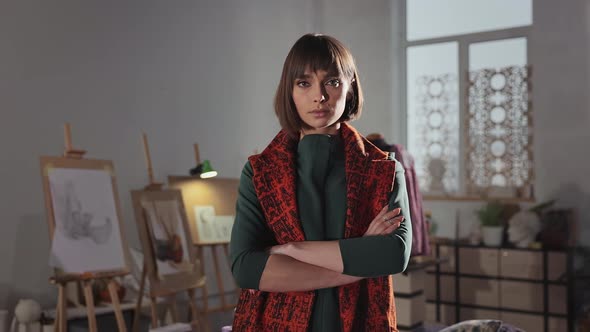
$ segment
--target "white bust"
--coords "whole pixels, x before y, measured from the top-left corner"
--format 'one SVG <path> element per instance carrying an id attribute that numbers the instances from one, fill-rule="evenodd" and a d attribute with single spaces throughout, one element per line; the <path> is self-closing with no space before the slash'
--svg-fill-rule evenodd
<path id="1" fill-rule="evenodd" d="M 14 315 L 16 319 L 19 323 L 28 323 L 35 322 L 39 320 L 41 315 L 42 309 L 39 303 L 32 299 L 21 299 L 17 304 L 14 311 Z"/>
<path id="2" fill-rule="evenodd" d="M 520 211 L 510 218 L 508 232 L 508 240 L 517 247 L 522 248 L 528 247 L 530 243 L 534 242 L 536 235 L 541 229 L 541 224 L 538 216 L 533 212 L 524 210 L 526 211 Z"/>

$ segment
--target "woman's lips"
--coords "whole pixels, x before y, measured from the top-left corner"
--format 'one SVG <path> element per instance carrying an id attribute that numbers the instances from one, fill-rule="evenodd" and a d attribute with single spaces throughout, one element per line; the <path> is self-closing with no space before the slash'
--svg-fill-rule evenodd
<path id="1" fill-rule="evenodd" d="M 310 112 L 313 116 L 317 118 L 321 118 L 325 117 L 329 115 L 329 110 L 315 110 Z"/>

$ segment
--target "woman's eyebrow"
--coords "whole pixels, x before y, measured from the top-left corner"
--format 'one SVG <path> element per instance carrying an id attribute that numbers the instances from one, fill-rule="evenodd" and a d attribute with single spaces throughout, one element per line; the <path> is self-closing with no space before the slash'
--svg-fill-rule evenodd
<path id="1" fill-rule="evenodd" d="M 304 73 L 304 74 L 299 75 L 296 77 L 294 78 L 297 79 L 308 79 L 312 76 L 309 74 Z"/>

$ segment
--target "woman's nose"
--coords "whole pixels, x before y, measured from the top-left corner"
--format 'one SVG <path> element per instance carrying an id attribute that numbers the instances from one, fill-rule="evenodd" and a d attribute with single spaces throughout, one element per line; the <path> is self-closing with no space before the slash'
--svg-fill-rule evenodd
<path id="1" fill-rule="evenodd" d="M 314 102 L 318 103 L 322 103 L 326 101 L 327 99 L 327 95 L 326 91 L 322 88 L 319 88 L 319 91 L 317 91 L 315 96 L 314 98 Z"/>
<path id="2" fill-rule="evenodd" d="M 322 94 L 320 94 L 320 96 L 315 98 L 314 101 L 314 102 L 318 102 L 322 103 L 323 102 L 326 100 L 325 96 L 322 92 Z"/>

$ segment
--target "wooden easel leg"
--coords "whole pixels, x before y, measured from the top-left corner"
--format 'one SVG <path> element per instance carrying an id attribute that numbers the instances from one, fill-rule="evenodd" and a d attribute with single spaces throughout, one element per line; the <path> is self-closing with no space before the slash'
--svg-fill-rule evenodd
<path id="1" fill-rule="evenodd" d="M 156 297 L 152 296 L 150 297 L 151 301 L 150 305 L 151 309 L 151 322 L 152 328 L 156 328 L 159 326 L 158 321 L 158 314 L 156 304 Z"/>
<path id="2" fill-rule="evenodd" d="M 59 320 L 59 308 L 60 307 L 56 306 L 56 318 L 55 316 L 53 327 L 53 331 L 60 332 L 61 332 Z"/>
<path id="3" fill-rule="evenodd" d="M 143 298 L 143 294 L 145 285 L 145 281 L 147 276 L 147 272 L 146 263 L 144 262 L 142 274 L 136 305 L 134 314 L 134 318 L 132 330 L 133 332 L 137 332 L 139 327 L 139 318 L 141 314 L 141 306 Z"/>
<path id="4" fill-rule="evenodd" d="M 201 288 L 202 290 L 203 310 L 204 312 L 208 312 L 209 308 L 208 307 L 208 293 L 207 286 L 206 284 Z M 204 269 L 205 264 L 203 250 L 204 252 L 204 247 L 200 247 L 199 250 L 198 255 L 199 255 L 201 275 L 204 276 L 205 274 L 205 267 Z"/>
<path id="5" fill-rule="evenodd" d="M 198 323 L 198 313 L 195 301 L 196 301 L 195 296 L 195 290 L 193 289 L 188 289 L 187 291 L 189 300 L 190 316 L 189 314 L 190 320 L 190 321 Z"/>
<path id="6" fill-rule="evenodd" d="M 217 254 L 215 245 L 211 247 L 212 252 L 213 260 L 216 276 L 222 310 L 225 310 L 226 308 L 225 294 L 222 277 Z"/>
<path id="7" fill-rule="evenodd" d="M 196 302 L 196 293 L 195 289 L 188 289 L 189 305 L 189 314 L 191 326 L 198 331 L 202 331 L 202 328 L 206 330 L 206 331 L 210 331 L 210 327 L 207 318 L 206 312 L 200 313 L 197 307 Z"/>
<path id="8" fill-rule="evenodd" d="M 62 314 L 62 310 L 61 306 L 62 298 L 64 295 L 63 289 L 63 285 L 59 284 L 58 287 L 58 298 L 56 306 L 56 315 L 54 323 L 54 331 L 59 332 L 63 332 L 61 325 L 62 317 L 61 319 Z"/>
<path id="9" fill-rule="evenodd" d="M 174 323 L 180 322 L 179 321 L 175 295 L 173 295 L 169 297 L 169 306 L 172 319 Z"/>
<path id="10" fill-rule="evenodd" d="M 229 245 L 227 244 L 223 244 L 222 246 L 224 250 L 226 257 L 227 259 L 229 256 L 229 251 L 228 249 Z M 229 264 L 229 261 L 228 262 Z"/>
<path id="11" fill-rule="evenodd" d="M 123 315 L 121 308 L 117 291 L 117 286 L 114 280 L 112 278 L 108 283 L 108 288 L 116 318 L 119 332 L 126 332 L 127 330 Z"/>
<path id="12" fill-rule="evenodd" d="M 87 311 L 89 330 L 91 332 L 97 332 L 97 324 L 96 320 L 94 304 L 92 292 L 91 283 L 90 281 L 84 281 L 83 283 L 84 293 Z"/>
<path id="13" fill-rule="evenodd" d="M 65 285 L 62 283 L 58 283 L 58 301 L 56 311 L 56 319 L 54 323 L 54 327 L 55 331 L 60 332 L 66 332 L 67 321 L 66 314 L 66 307 L 65 302 L 66 304 Z"/>

